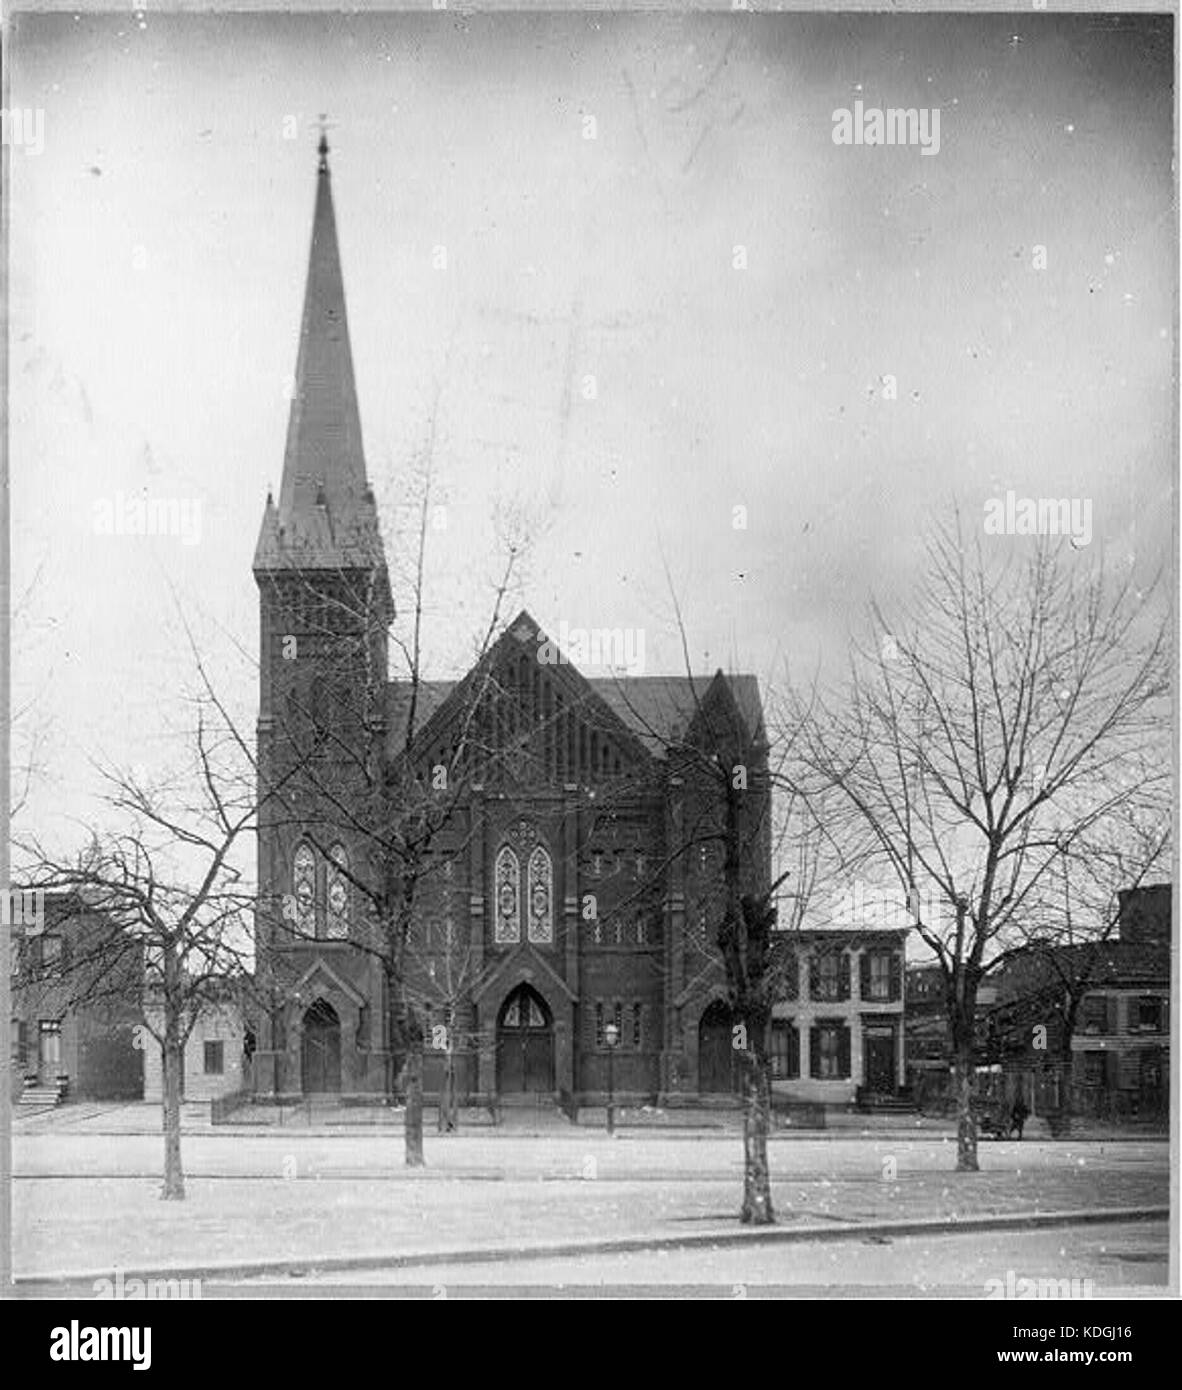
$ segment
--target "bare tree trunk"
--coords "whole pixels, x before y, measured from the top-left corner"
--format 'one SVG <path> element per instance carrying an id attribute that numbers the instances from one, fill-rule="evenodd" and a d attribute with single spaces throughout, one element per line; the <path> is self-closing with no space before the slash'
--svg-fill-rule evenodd
<path id="1" fill-rule="evenodd" d="M 1055 1138 L 1070 1138 L 1073 1126 L 1074 1090 L 1074 1059 L 1071 1045 L 1072 1036 L 1069 1030 L 1064 1033 L 1060 1063 L 1060 1103 L 1055 1120 Z"/>
<path id="2" fill-rule="evenodd" d="M 768 1137 L 770 1126 L 770 1083 L 766 1063 L 752 1052 L 745 1068 L 744 1148 L 744 1194 L 741 1218 L 742 1224 L 763 1225 L 774 1224 L 775 1220 L 771 1194 L 768 1154 Z"/>
<path id="3" fill-rule="evenodd" d="M 451 1038 L 449 1033 L 448 1046 L 445 1056 L 443 1082 L 440 1096 L 437 1127 L 440 1132 L 454 1132 L 457 1127 L 457 1119 L 458 1109 L 456 1091 L 456 1077 L 454 1051 L 451 1045 Z"/>
<path id="4" fill-rule="evenodd" d="M 405 1164 L 409 1167 L 424 1166 L 423 1131 L 423 1056 L 421 1036 L 413 1029 L 407 1040 L 407 1055 L 404 1075 L 406 1096 L 405 1121 Z"/>
<path id="5" fill-rule="evenodd" d="M 972 1109 L 973 1087 L 973 1063 L 971 1042 L 962 1042 L 957 1044 L 955 1062 L 955 1085 L 957 1108 L 957 1171 L 970 1172 L 979 1171 L 976 1124 Z"/>
<path id="6" fill-rule="evenodd" d="M 181 1095 L 183 1052 L 174 1025 L 166 1029 L 166 1040 L 162 1050 L 164 1088 L 163 1121 L 165 1144 L 164 1184 L 161 1195 L 163 1200 L 184 1200 L 186 1196 L 181 1151 Z"/>

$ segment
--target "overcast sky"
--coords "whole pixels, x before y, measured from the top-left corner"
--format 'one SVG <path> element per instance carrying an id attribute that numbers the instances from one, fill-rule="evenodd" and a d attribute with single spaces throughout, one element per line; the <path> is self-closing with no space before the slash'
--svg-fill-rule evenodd
<path id="1" fill-rule="evenodd" d="M 398 546 L 396 507 L 437 399 L 436 460 L 449 526 L 433 537 L 429 673 L 455 675 L 487 613 L 494 503 L 526 505 L 537 534 L 521 599 L 543 625 L 644 628 L 648 673 L 679 672 L 662 553 L 684 608 L 696 664 L 773 673 L 839 659 L 871 595 L 898 596 L 915 582 L 924 526 L 955 503 L 980 527 L 986 500 L 1006 493 L 1092 499 L 1095 555 L 1152 570 L 1169 561 L 1174 489 L 1174 241 L 1170 22 L 1092 17 L 617 16 L 125 18 L 23 17 L 13 22 L 11 105 L 44 109 L 44 151 L 11 153 L 11 441 L 15 594 L 34 584 L 14 629 L 14 704 L 31 700 L 47 735 L 48 778 L 38 786 L 26 822 L 66 844 L 91 812 L 92 755 L 157 771 L 171 761 L 193 667 L 172 613 L 174 588 L 232 705 L 251 728 L 257 707 L 257 598 L 249 567 L 268 486 L 279 487 L 315 186 L 316 113 L 329 113 L 334 192 L 367 457 L 391 550 Z M 940 109 L 940 152 L 833 144 L 833 111 L 864 105 Z M 96 505 L 119 494 L 201 501 L 199 541 L 95 534 Z"/>

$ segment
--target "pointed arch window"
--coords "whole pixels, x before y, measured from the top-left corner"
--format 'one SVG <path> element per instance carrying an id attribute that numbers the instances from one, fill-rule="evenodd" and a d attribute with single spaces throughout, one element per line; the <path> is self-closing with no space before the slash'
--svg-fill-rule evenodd
<path id="1" fill-rule="evenodd" d="M 498 944 L 517 944 L 520 940 L 520 900 L 521 892 L 519 860 L 512 848 L 506 844 L 498 853 L 495 866 L 496 906 L 495 940 Z"/>
<path id="2" fill-rule="evenodd" d="M 528 864 L 528 902 L 529 908 L 528 937 L 531 943 L 548 944 L 553 943 L 553 875 L 551 858 L 546 849 L 539 843 L 532 852 Z"/>
<path id="3" fill-rule="evenodd" d="M 315 936 L 316 874 L 315 857 L 311 847 L 302 842 L 297 849 L 293 863 L 293 893 L 295 905 L 295 925 L 300 935 Z"/>
<path id="4" fill-rule="evenodd" d="M 327 875 L 327 936 L 331 939 L 347 939 L 349 934 L 350 898 L 350 885 L 348 877 L 349 859 L 344 846 L 338 843 L 330 849 Z"/>

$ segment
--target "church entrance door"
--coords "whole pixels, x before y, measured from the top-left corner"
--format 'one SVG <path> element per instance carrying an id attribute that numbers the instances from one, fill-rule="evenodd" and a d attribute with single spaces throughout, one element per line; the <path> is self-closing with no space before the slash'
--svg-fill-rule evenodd
<path id="1" fill-rule="evenodd" d="M 554 1089 L 553 1042 L 553 1024 L 550 1012 L 540 995 L 529 986 L 522 984 L 508 997 L 499 1017 L 497 1032 L 497 1086 L 499 1095 L 550 1093 Z"/>
<path id="2" fill-rule="evenodd" d="M 303 1019 L 301 1058 L 302 1091 L 307 1094 L 339 1093 L 341 1089 L 341 1047 L 339 1018 L 331 1004 L 321 998 L 316 1000 L 306 1012 Z"/>
<path id="3" fill-rule="evenodd" d="M 734 1069 L 736 1054 L 733 1044 L 733 1020 L 731 1010 L 723 1001 L 715 1001 L 703 1013 L 699 1027 L 699 1091 L 703 1093 L 731 1093 L 737 1089 Z"/>

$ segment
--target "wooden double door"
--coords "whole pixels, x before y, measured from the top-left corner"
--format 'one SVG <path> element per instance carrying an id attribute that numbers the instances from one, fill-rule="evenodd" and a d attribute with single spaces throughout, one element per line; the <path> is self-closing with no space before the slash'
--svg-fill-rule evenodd
<path id="1" fill-rule="evenodd" d="M 341 1029 L 338 1014 L 325 999 L 317 999 L 304 1015 L 302 1032 L 301 1061 L 302 1089 L 305 1094 L 335 1094 L 341 1091 Z"/>
<path id="2" fill-rule="evenodd" d="M 507 999 L 499 1017 L 497 1031 L 497 1088 L 500 1095 L 551 1093 L 554 1089 L 554 1038 L 552 1017 L 542 997 L 528 985 L 520 985 Z"/>
<path id="3" fill-rule="evenodd" d="M 721 1001 L 714 1001 L 704 1012 L 700 1021 L 698 1057 L 699 1069 L 699 1092 L 710 1094 L 735 1093 L 740 1088 L 734 1041 L 735 1020 L 731 1009 Z"/>

